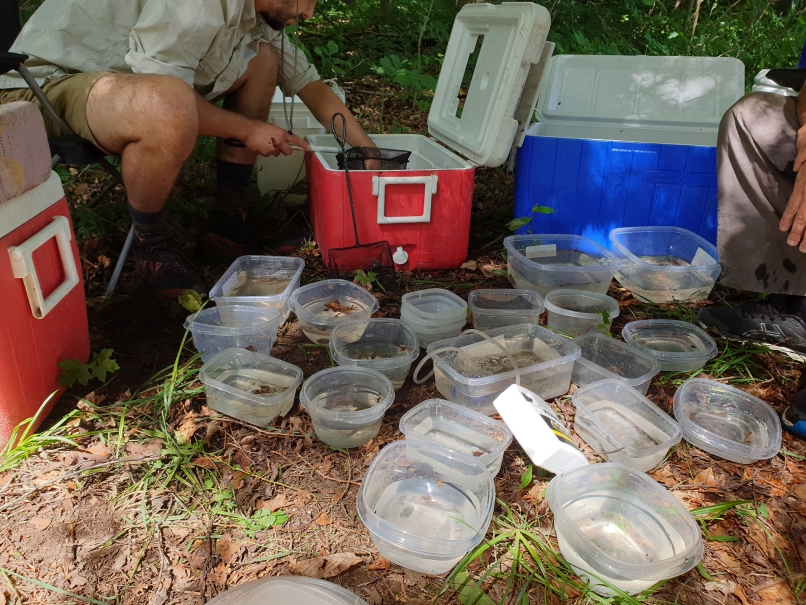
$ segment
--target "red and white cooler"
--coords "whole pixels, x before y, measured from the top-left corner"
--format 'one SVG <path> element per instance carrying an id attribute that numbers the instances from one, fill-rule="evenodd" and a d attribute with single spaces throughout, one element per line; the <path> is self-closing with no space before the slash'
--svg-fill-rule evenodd
<path id="1" fill-rule="evenodd" d="M 496 6 L 488 4 L 466 4 L 456 17 L 427 122 L 431 136 L 455 151 L 448 150 L 430 138 L 419 135 L 370 135 L 376 146 L 412 152 L 407 170 L 373 171 L 349 171 L 361 245 L 388 240 L 396 267 L 407 270 L 438 270 L 458 268 L 467 257 L 475 166 L 499 166 L 508 158 L 513 147 L 520 146 L 534 110 L 540 77 L 554 45 L 545 41 L 550 25 L 549 11 L 535 3 L 511 2 Z M 324 259 L 331 249 L 356 245 L 344 171 L 337 168 L 335 153 L 306 153 L 308 192 L 315 237 Z M 469 57 L 479 44 L 480 50 L 464 105 L 460 108 L 460 90 Z M 305 137 L 313 145 L 334 147 L 332 134 Z"/>
<path id="2" fill-rule="evenodd" d="M 43 403 L 54 393 L 38 417 L 36 426 L 42 421 L 64 391 L 59 382 L 58 361 L 75 358 L 84 363 L 89 357 L 89 338 L 86 307 L 80 261 L 61 181 L 51 167 L 47 138 L 40 112 L 29 102 L 15 102 L 0 106 L 0 295 L 2 299 L 0 306 L 0 447 L 7 442 L 15 426 L 36 415 Z"/>

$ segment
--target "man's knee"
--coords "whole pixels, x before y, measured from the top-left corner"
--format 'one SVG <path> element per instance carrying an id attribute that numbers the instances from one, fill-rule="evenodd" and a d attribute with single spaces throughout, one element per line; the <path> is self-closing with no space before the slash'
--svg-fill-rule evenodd
<path id="1" fill-rule="evenodd" d="M 744 96 L 726 111 L 721 120 L 719 130 L 719 143 L 728 141 L 730 133 L 741 132 L 755 140 L 754 132 L 760 124 L 762 129 L 761 135 L 768 133 L 770 128 L 775 128 L 779 124 L 782 128 L 787 122 L 787 108 L 788 98 L 780 95 L 754 92 Z"/>

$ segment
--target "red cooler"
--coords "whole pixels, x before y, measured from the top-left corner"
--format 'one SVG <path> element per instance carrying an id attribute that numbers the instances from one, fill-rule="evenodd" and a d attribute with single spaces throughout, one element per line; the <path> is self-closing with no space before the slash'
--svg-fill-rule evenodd
<path id="1" fill-rule="evenodd" d="M 397 268 L 408 270 L 441 270 L 458 268 L 467 257 L 475 166 L 499 166 L 507 159 L 513 146 L 520 145 L 533 113 L 540 76 L 554 45 L 544 43 L 551 23 L 547 10 L 537 4 L 513 2 L 496 6 L 488 4 L 465 4 L 455 20 L 428 120 L 429 134 L 457 152 L 450 151 L 427 136 L 415 135 L 371 135 L 378 147 L 411 151 L 411 156 L 406 170 L 374 171 L 349 171 L 361 245 L 384 240 L 389 242 Z M 316 241 L 325 260 L 330 250 L 356 245 L 344 171 L 337 168 L 335 153 L 306 153 L 308 193 Z M 459 94 L 468 59 L 479 44 L 480 50 L 464 105 L 460 108 Z M 306 139 L 313 145 L 334 147 L 332 135 L 309 135 Z"/>
<path id="2" fill-rule="evenodd" d="M 35 415 L 45 401 L 56 392 L 36 421 L 39 425 L 64 391 L 59 382 L 58 361 L 75 358 L 84 363 L 89 357 L 89 334 L 80 260 L 60 179 L 50 168 L 49 150 L 41 116 L 33 105 L 23 102 L 0 105 L 0 292 L 2 299 L 0 306 L 0 446 L 6 443 L 14 427 Z"/>

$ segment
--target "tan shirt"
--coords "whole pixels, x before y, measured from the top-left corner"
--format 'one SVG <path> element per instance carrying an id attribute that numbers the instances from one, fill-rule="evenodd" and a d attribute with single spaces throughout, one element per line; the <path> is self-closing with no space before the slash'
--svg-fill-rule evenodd
<path id="1" fill-rule="evenodd" d="M 284 45 L 284 60 L 280 67 L 279 84 L 286 96 L 292 96 L 309 83 L 319 80 L 319 75 L 300 49 L 297 53 L 295 66 L 294 48 L 284 33 L 272 30 L 255 12 L 253 0 L 46 0 L 28 21 L 10 51 L 30 55 L 26 65 L 40 84 L 70 73 L 102 71 L 124 73 L 173 75 L 183 80 L 209 101 L 224 94 L 244 72 L 261 42 L 268 42 L 275 47 L 279 56 Z M 0 89 L 27 87 L 15 71 L 0 77 Z"/>

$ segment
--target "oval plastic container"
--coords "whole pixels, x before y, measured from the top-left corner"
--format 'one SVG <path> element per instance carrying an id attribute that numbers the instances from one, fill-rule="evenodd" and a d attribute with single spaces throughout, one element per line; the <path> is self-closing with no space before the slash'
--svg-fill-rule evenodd
<path id="1" fill-rule="evenodd" d="M 298 286 L 305 263 L 302 259 L 294 257 L 279 257 L 250 255 L 237 258 L 210 291 L 209 296 L 218 306 L 240 305 L 255 306 L 273 309 L 280 312 L 286 320 L 290 314 L 289 299 L 291 294 Z"/>
<path id="2" fill-rule="evenodd" d="M 286 415 L 293 405 L 297 387 L 302 382 L 303 374 L 299 368 L 289 363 L 261 354 L 242 349 L 228 349 L 215 356 L 204 364 L 200 370 L 199 377 L 206 387 L 207 406 L 219 412 L 257 426 L 266 427 L 275 417 Z"/>
<path id="3" fill-rule="evenodd" d="M 605 294 L 620 264 L 619 260 L 604 247 L 589 239 L 578 235 L 516 235 L 505 238 L 504 244 L 507 251 L 508 275 L 513 287 L 537 291 L 544 297 L 552 290 L 564 288 L 591 291 Z"/>
<path id="4" fill-rule="evenodd" d="M 337 326 L 332 332 L 329 346 L 331 355 L 339 366 L 359 366 L 376 370 L 388 377 L 396 390 L 402 386 L 409 372 L 411 365 L 421 353 L 416 334 L 409 326 L 400 320 L 383 318 L 348 321 Z"/>
<path id="5" fill-rule="evenodd" d="M 778 415 L 767 403 L 736 388 L 711 380 L 692 378 L 679 387 L 674 398 L 674 414 L 683 431 L 683 437 L 691 444 L 711 454 L 737 463 L 750 464 L 759 460 L 772 458 L 778 453 L 781 443 L 781 425 Z"/>
<path id="6" fill-rule="evenodd" d="M 595 451 L 610 461 L 624 464 L 643 472 L 653 469 L 664 460 L 670 448 L 682 440 L 682 431 L 678 423 L 643 395 L 620 380 L 603 380 L 579 389 L 573 394 L 572 401 L 576 408 L 574 428 L 578 435 Z"/>
<path id="7" fill-rule="evenodd" d="M 367 605 L 365 601 L 341 586 L 324 580 L 299 576 L 274 576 L 260 579 L 240 584 L 222 592 L 206 605 Z"/>
<path id="8" fill-rule="evenodd" d="M 525 323 L 538 324 L 540 316 L 544 309 L 543 299 L 539 294 L 531 290 L 515 289 L 480 289 L 470 292 L 468 299 L 468 307 L 472 314 L 474 328 L 484 331 L 496 328 Z"/>
<path id="9" fill-rule="evenodd" d="M 345 280 L 335 279 L 316 282 L 301 287 L 292 293 L 290 304 L 298 319 L 303 332 L 313 343 L 328 344 L 332 330 L 338 325 L 347 321 L 369 318 L 379 307 L 379 301 L 364 288 Z"/>
<path id="10" fill-rule="evenodd" d="M 656 303 L 685 302 L 695 302 L 707 298 L 721 272 L 721 268 L 717 260 L 717 250 L 715 246 L 693 232 L 677 227 L 626 227 L 614 229 L 609 234 L 613 252 L 621 261 L 621 266 L 615 276 L 618 282 L 640 300 Z"/>
<path id="11" fill-rule="evenodd" d="M 684 321 L 672 320 L 641 320 L 627 323 L 622 330 L 622 336 L 627 344 L 655 358 L 660 365 L 660 371 L 670 371 L 685 372 L 699 370 L 711 359 L 717 355 L 718 350 L 714 339 L 699 327 Z"/>
<path id="12" fill-rule="evenodd" d="M 609 335 L 613 319 L 619 315 L 619 305 L 616 300 L 604 294 L 568 289 L 550 291 L 545 297 L 545 305 L 547 312 L 546 326 L 550 329 L 565 336 L 574 337 L 590 332 L 596 332 Z"/>
<path id="13" fill-rule="evenodd" d="M 487 341 L 480 334 L 466 333 L 454 338 L 443 340 L 430 344 L 427 350 L 429 354 L 445 347 L 459 347 L 464 352 L 448 351 L 433 356 L 436 387 L 446 399 L 487 415 L 497 414 L 493 402 L 506 388 L 515 383 L 515 373 L 507 356 L 495 345 Z M 542 327 L 531 324 L 522 324 L 489 330 L 486 335 L 500 342 L 514 357 L 520 371 L 520 385 L 544 399 L 550 399 L 566 393 L 569 389 L 572 370 L 580 352 L 575 344 Z"/>
<path id="14" fill-rule="evenodd" d="M 244 348 L 269 354 L 274 344 L 279 326 L 284 320 L 282 314 L 272 309 L 238 305 L 227 306 L 204 309 L 187 317 L 183 328 L 190 330 L 195 348 L 202 354 L 202 360 L 206 361 L 221 351 L 231 348 Z"/>
<path id="15" fill-rule="evenodd" d="M 478 460 L 433 443 L 405 439 L 386 445 L 375 458 L 365 476 L 357 496 L 357 512 L 380 554 L 389 561 L 423 574 L 438 575 L 448 572 L 473 548 L 482 541 L 492 517 L 495 494 L 493 479 L 486 467 Z"/>
<path id="16" fill-rule="evenodd" d="M 512 441 L 513 435 L 506 424 L 452 402 L 440 399 L 429 399 L 419 404 L 410 410 L 401 418 L 399 428 L 407 440 L 425 441 L 435 443 L 476 459 L 487 467 L 493 477 L 499 472 L 505 451 Z"/>
<path id="17" fill-rule="evenodd" d="M 424 348 L 431 342 L 458 335 L 467 322 L 467 303 L 462 299 L 448 290 L 434 288 L 403 294 L 401 308 L 401 320 L 411 327 L 417 335 L 420 347 Z"/>
<path id="18" fill-rule="evenodd" d="M 316 373 L 306 380 L 300 393 L 300 404 L 310 414 L 317 437 L 325 443 L 334 447 L 348 448 L 362 446 L 379 433 L 385 413 L 394 401 L 395 395 L 391 381 L 381 373 L 368 368 L 347 366 L 326 369 Z"/>
<path id="19" fill-rule="evenodd" d="M 574 366 L 572 380 L 579 388 L 601 380 L 612 379 L 621 380 L 642 394 L 646 394 L 652 379 L 659 371 L 659 364 L 655 359 L 635 348 L 605 335 L 590 333 L 578 337 L 572 341 L 580 347 L 581 353 Z"/>
<path id="20" fill-rule="evenodd" d="M 599 594 L 611 596 L 615 591 L 602 583 L 598 577 L 629 594 L 637 594 L 659 581 L 680 575 L 695 567 L 702 558 L 703 546 L 700 528 L 691 515 L 671 493 L 644 473 L 624 465 L 611 462 L 582 467 L 556 476 L 547 486 L 546 497 L 554 515 L 555 530 L 561 553 L 583 579 L 590 581 L 590 588 Z"/>

